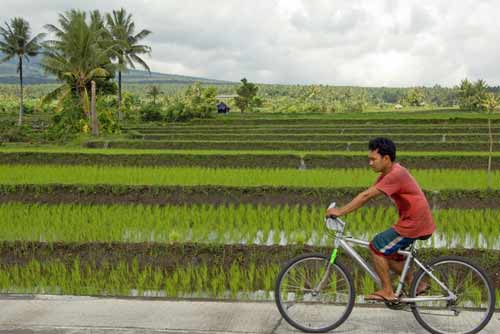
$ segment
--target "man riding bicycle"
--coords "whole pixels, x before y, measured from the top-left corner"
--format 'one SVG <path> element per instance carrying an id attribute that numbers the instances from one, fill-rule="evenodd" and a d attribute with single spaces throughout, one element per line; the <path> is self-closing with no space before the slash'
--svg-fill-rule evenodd
<path id="1" fill-rule="evenodd" d="M 361 207 L 370 199 L 384 194 L 392 199 L 398 209 L 399 219 L 391 228 L 376 235 L 369 245 L 371 251 L 376 271 L 382 282 L 383 288 L 366 297 L 365 300 L 388 301 L 396 300 L 389 271 L 391 269 L 400 275 L 404 265 L 404 257 L 398 254 L 398 250 L 406 248 L 417 239 L 426 239 L 434 232 L 436 227 L 426 197 L 417 183 L 406 168 L 395 162 L 396 154 L 396 145 L 388 138 L 375 138 L 369 142 L 369 163 L 374 172 L 381 173 L 374 185 L 359 194 L 348 204 L 340 208 L 332 208 L 327 210 L 327 215 L 343 216 Z M 428 288 L 426 283 L 422 282 L 418 288 L 417 294 L 424 292 Z M 414 277 L 410 271 L 406 277 L 406 283 L 409 285 Z"/>

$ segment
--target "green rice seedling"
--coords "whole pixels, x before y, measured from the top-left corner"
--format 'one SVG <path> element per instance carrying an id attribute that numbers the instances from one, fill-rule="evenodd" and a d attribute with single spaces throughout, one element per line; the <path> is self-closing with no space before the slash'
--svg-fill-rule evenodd
<path id="1" fill-rule="evenodd" d="M 220 266 L 214 271 L 212 271 L 212 276 L 217 278 L 218 282 L 218 296 L 221 297 L 227 297 L 227 291 L 229 284 L 229 279 L 227 274 L 227 270 L 223 268 L 225 267 Z"/>
<path id="2" fill-rule="evenodd" d="M 160 291 L 162 287 L 162 283 L 164 279 L 164 273 L 161 271 L 154 271 L 153 274 L 150 288 L 155 291 Z"/>
<path id="3" fill-rule="evenodd" d="M 232 297 L 235 298 L 240 289 L 240 285 L 242 277 L 241 276 L 241 272 L 238 265 L 235 263 L 233 263 L 230 268 L 229 271 L 228 282 Z"/>
<path id="4" fill-rule="evenodd" d="M 143 270 L 138 273 L 137 278 L 137 287 L 138 293 L 139 295 L 143 295 L 144 291 L 146 290 L 148 285 L 148 281 L 152 276 L 152 271 L 151 266 L 146 266 Z"/>
<path id="5" fill-rule="evenodd" d="M 219 288 L 220 286 L 220 282 L 219 278 L 215 276 L 211 276 L 209 279 L 208 283 L 209 287 L 210 295 L 216 297 L 214 298 L 218 298 L 221 290 L 223 290 Z"/>
<path id="6" fill-rule="evenodd" d="M 179 287 L 181 292 L 184 294 L 190 294 L 192 291 L 192 286 L 193 274 L 192 276 L 193 271 L 191 267 L 189 265 L 188 267 L 180 269 L 180 278 L 181 278 Z"/>
<path id="7" fill-rule="evenodd" d="M 12 288 L 11 283 L 10 274 L 8 271 L 0 270 L 0 291 L 10 292 L 9 288 L 10 289 Z"/>
<path id="8" fill-rule="evenodd" d="M 256 275 L 256 268 L 257 270 L 255 263 L 252 262 L 248 267 L 246 274 L 246 282 L 248 283 L 248 287 L 250 291 L 255 291 L 256 289 L 255 283 Z"/>
<path id="9" fill-rule="evenodd" d="M 294 243 L 292 244 L 304 245 L 306 242 L 306 235 L 304 231 L 298 231 L 293 234 L 293 238 L 291 241 Z"/>
<path id="10" fill-rule="evenodd" d="M 260 225 L 260 229 L 262 233 L 261 241 L 260 244 L 268 245 L 269 239 L 271 233 L 272 225 L 272 221 L 269 219 L 264 219 L 263 221 L 259 221 Z"/>
<path id="11" fill-rule="evenodd" d="M 375 282 L 373 280 L 368 274 L 365 273 L 359 275 L 362 275 L 362 279 L 361 283 L 362 285 L 361 290 L 365 296 L 368 295 L 376 290 Z"/>
<path id="12" fill-rule="evenodd" d="M 82 286 L 82 281 L 81 274 L 80 265 L 79 261 L 75 260 L 73 263 L 70 274 L 71 278 L 70 277 L 71 284 L 71 288 L 76 294 L 78 287 Z"/>
<path id="13" fill-rule="evenodd" d="M 116 267 L 110 267 L 109 276 L 109 293 L 113 295 L 129 295 L 129 290 L 127 286 L 127 280 L 130 276 L 134 269 L 130 271 L 127 265 L 123 262 L 119 262 Z M 134 282 L 137 276 L 132 275 Z"/>
<path id="14" fill-rule="evenodd" d="M 164 286 L 164 288 L 166 296 L 171 297 L 177 297 L 179 292 L 177 288 L 178 284 L 180 280 L 180 275 L 178 271 L 176 271 L 168 275 L 167 275 Z"/>
<path id="15" fill-rule="evenodd" d="M 267 267 L 263 278 L 263 289 L 266 291 L 273 291 L 274 285 L 275 280 L 280 270 L 280 266 L 276 265 L 272 265 Z"/>
<path id="16" fill-rule="evenodd" d="M 337 273 L 335 270 L 331 275 L 329 282 L 329 284 L 330 290 L 336 292 L 337 290 Z"/>

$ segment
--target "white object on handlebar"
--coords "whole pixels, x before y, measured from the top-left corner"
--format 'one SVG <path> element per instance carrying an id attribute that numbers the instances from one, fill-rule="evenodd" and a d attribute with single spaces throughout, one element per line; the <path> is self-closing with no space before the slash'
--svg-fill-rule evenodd
<path id="1" fill-rule="evenodd" d="M 344 230 L 345 224 L 341 221 L 335 218 L 327 217 L 325 219 L 326 227 L 331 230 L 338 232 L 342 232 Z M 328 209 L 335 208 L 336 206 L 336 202 L 332 202 L 329 206 Z"/>
<path id="2" fill-rule="evenodd" d="M 337 219 L 327 218 L 325 221 L 326 227 L 331 230 L 338 232 L 343 232 L 345 227 L 345 223 Z"/>

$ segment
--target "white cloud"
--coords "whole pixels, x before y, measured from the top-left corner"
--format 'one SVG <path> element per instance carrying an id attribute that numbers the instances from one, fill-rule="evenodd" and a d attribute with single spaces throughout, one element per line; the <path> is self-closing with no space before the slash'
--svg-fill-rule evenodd
<path id="1" fill-rule="evenodd" d="M 490 85 L 497 85 L 500 80 L 500 68 L 496 65 L 500 54 L 500 45 L 497 41 L 500 25 L 497 15 L 500 5 L 498 1 L 477 1 L 467 0 L 451 2 L 440 0 L 374 0 L 333 1 L 329 0 L 259 0 L 255 1 L 231 0 L 203 1 L 144 0 L 72 1 L 50 1 L 2 0 L 1 23 L 15 16 L 22 16 L 31 22 L 34 30 L 38 31 L 47 23 L 56 23 L 58 13 L 73 7 L 85 10 L 97 8 L 104 12 L 121 7 L 133 14 L 137 27 L 151 29 L 153 33 L 147 42 L 154 48 L 149 65 L 155 71 L 238 81 L 243 76 L 252 81 L 272 83 L 313 83 L 378 86 L 440 85 L 456 85 L 464 76 L 473 79 L 484 78 Z"/>

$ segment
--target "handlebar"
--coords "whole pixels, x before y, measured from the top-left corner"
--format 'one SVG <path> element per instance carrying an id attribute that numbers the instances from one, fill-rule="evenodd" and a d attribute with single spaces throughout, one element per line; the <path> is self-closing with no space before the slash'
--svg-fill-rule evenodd
<path id="1" fill-rule="evenodd" d="M 336 202 L 332 202 L 328 207 L 328 209 L 335 208 L 336 206 Z M 327 219 L 335 219 L 338 217 L 333 215 L 332 215 L 328 215 L 324 218 Z"/>

